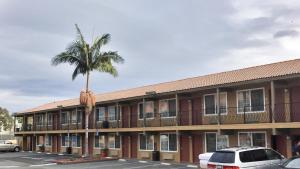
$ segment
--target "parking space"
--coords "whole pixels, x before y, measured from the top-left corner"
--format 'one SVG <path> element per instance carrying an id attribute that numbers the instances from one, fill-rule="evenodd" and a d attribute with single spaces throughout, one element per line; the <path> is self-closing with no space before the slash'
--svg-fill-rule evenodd
<path id="1" fill-rule="evenodd" d="M 82 169 L 158 169 L 156 168 L 165 169 L 177 169 L 194 168 L 198 166 L 183 164 L 174 164 L 163 162 L 146 161 L 136 160 L 128 160 L 122 159 L 114 161 L 96 162 L 76 164 L 64 165 L 57 165 L 53 161 L 57 159 L 68 158 L 72 156 L 60 155 L 56 154 L 36 153 L 24 152 L 16 153 L 10 152 L 4 153 L 0 152 L 0 168 L 11 168 L 30 169 L 34 168 L 45 169 L 63 169 L 67 168 Z"/>

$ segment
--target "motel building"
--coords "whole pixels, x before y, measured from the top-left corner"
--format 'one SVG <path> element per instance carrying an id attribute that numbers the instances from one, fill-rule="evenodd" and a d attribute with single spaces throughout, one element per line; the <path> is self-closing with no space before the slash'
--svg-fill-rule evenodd
<path id="1" fill-rule="evenodd" d="M 93 112 L 89 117 L 89 133 L 88 148 L 91 155 L 100 154 L 101 149 L 108 148 L 108 156 L 114 157 L 152 160 L 153 152 L 157 154 L 161 161 L 193 163 L 198 163 L 198 154 L 213 151 L 227 147 L 238 146 L 259 146 L 273 148 L 287 157 L 291 157 L 292 146 L 295 140 L 300 139 L 300 59 L 287 61 L 224 72 L 140 87 L 96 95 L 96 106 Z M 13 114 L 16 122 L 22 124 L 15 127 L 15 136 L 20 137 L 24 151 L 40 151 L 38 145 L 45 145 L 45 152 L 60 153 L 66 153 L 68 147 L 72 147 L 72 153 L 80 155 L 84 153 L 85 120 L 84 109 L 79 103 L 79 98 L 44 104 L 38 107 Z"/>

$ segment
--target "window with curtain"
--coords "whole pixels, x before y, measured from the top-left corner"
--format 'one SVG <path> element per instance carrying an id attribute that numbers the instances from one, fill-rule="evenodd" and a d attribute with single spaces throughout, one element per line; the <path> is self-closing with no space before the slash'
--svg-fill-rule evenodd
<path id="1" fill-rule="evenodd" d="M 153 118 L 154 116 L 154 102 L 152 101 L 148 101 L 146 102 L 145 103 L 145 118 Z M 139 115 L 139 119 L 143 119 L 144 117 L 144 113 L 143 108 L 144 110 L 143 103 L 139 103 L 138 107 L 139 109 L 138 108 Z"/>
<path id="2" fill-rule="evenodd" d="M 120 136 L 119 136 L 112 134 L 108 136 L 108 148 L 113 149 L 119 149 L 120 147 L 121 142 L 120 144 L 121 141 L 120 138 Z"/>
<path id="3" fill-rule="evenodd" d="M 265 105 L 264 96 L 264 90 L 262 89 L 250 89 L 246 90 L 238 91 L 237 95 L 238 103 L 238 112 L 241 113 L 245 111 L 246 112 L 264 111 L 264 103 Z"/>
<path id="4" fill-rule="evenodd" d="M 160 116 L 163 117 L 175 117 L 176 115 L 176 99 L 169 99 L 167 100 L 160 100 L 159 104 L 159 108 Z"/>
<path id="5" fill-rule="evenodd" d="M 204 98 L 205 114 L 208 115 L 216 115 L 217 113 L 217 95 L 216 93 L 214 94 L 205 95 Z M 226 114 L 227 112 L 227 93 L 220 93 L 219 96 L 219 108 L 220 114 Z"/>
<path id="6" fill-rule="evenodd" d="M 147 135 L 141 134 L 139 135 L 140 141 L 140 150 L 154 150 L 154 136 L 152 135 Z"/>
<path id="7" fill-rule="evenodd" d="M 51 135 L 47 135 L 45 139 L 45 146 L 51 146 L 52 144 L 52 136 Z"/>
<path id="8" fill-rule="evenodd" d="M 108 109 L 108 120 L 112 121 L 116 120 L 116 106 L 109 106 Z"/>
<path id="9" fill-rule="evenodd" d="M 105 107 L 98 107 L 96 110 L 96 120 L 99 121 L 104 121 L 105 119 Z"/>
<path id="10" fill-rule="evenodd" d="M 173 134 L 161 134 L 160 137 L 160 141 L 161 151 L 166 151 L 164 152 L 173 151 L 177 151 L 177 135 L 172 133 Z"/>
<path id="11" fill-rule="evenodd" d="M 95 148 L 105 148 L 105 136 L 103 135 L 98 135 L 100 136 L 95 136 Z"/>
<path id="12" fill-rule="evenodd" d="M 266 147 L 266 134 L 263 132 L 242 132 L 240 133 L 239 134 L 239 146 L 253 146 Z"/>
<path id="13" fill-rule="evenodd" d="M 228 147 L 229 143 L 228 140 L 228 136 L 226 135 L 217 135 L 217 133 L 205 133 L 206 150 L 208 152 L 213 152 L 217 150 L 223 149 L 227 147 Z"/>

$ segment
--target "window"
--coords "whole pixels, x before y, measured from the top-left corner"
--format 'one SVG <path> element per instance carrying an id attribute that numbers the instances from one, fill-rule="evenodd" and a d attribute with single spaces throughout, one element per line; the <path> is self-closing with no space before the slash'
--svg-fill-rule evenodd
<path id="1" fill-rule="evenodd" d="M 111 122 L 112 121 L 116 120 L 116 107 L 114 106 L 109 106 L 108 109 L 108 118 Z"/>
<path id="2" fill-rule="evenodd" d="M 242 90 L 237 92 L 238 106 L 238 112 L 241 113 L 245 111 L 246 112 L 264 111 L 264 106 L 265 102 L 264 97 L 264 89 L 251 89 L 249 90 Z"/>
<path id="3" fill-rule="evenodd" d="M 119 149 L 120 147 L 120 136 L 114 135 L 109 135 L 108 140 L 108 148 L 115 149 Z"/>
<path id="4" fill-rule="evenodd" d="M 51 146 L 52 144 L 52 136 L 48 135 L 47 134 L 45 141 L 45 146 Z"/>
<path id="5" fill-rule="evenodd" d="M 217 94 L 210 94 L 208 95 L 204 95 L 204 103 L 205 115 L 216 115 L 217 113 Z M 219 96 L 219 110 L 220 114 L 226 114 L 227 112 L 227 93 L 220 93 Z"/>
<path id="6" fill-rule="evenodd" d="M 161 100 L 159 103 L 159 109 L 161 117 L 175 117 L 176 115 L 176 99 L 171 99 L 167 100 Z"/>
<path id="7" fill-rule="evenodd" d="M 161 151 L 177 151 L 177 135 L 175 134 L 161 134 L 160 137 L 160 147 Z"/>
<path id="8" fill-rule="evenodd" d="M 71 136 L 69 135 L 62 135 L 61 138 L 61 142 L 62 146 L 66 147 L 64 146 L 70 146 L 70 144 Z"/>
<path id="9" fill-rule="evenodd" d="M 100 107 L 96 109 L 96 120 L 99 121 L 104 121 L 105 119 L 105 107 Z"/>
<path id="10" fill-rule="evenodd" d="M 77 110 L 77 122 L 80 123 L 82 122 L 82 112 L 84 111 L 80 110 Z"/>
<path id="11" fill-rule="evenodd" d="M 235 161 L 235 152 L 223 151 L 218 151 L 214 153 L 213 154 L 209 160 L 209 162 L 224 163 L 234 163 Z"/>
<path id="12" fill-rule="evenodd" d="M 140 150 L 149 150 L 153 151 L 154 149 L 154 136 L 152 135 L 148 135 L 140 134 L 139 136 L 140 146 Z"/>
<path id="13" fill-rule="evenodd" d="M 80 135 L 72 135 L 72 147 L 81 147 L 81 140 L 80 137 L 81 139 Z"/>
<path id="14" fill-rule="evenodd" d="M 50 126 L 53 124 L 53 114 L 49 113 L 47 115 L 47 125 Z"/>
<path id="15" fill-rule="evenodd" d="M 154 102 L 152 101 L 148 101 L 146 102 L 145 103 L 145 118 L 153 118 L 154 116 Z M 138 108 L 139 114 L 139 119 L 143 119 L 144 117 L 144 113 L 143 108 L 144 110 L 143 103 L 139 103 L 138 106 L 139 104 L 139 110 Z"/>
<path id="16" fill-rule="evenodd" d="M 61 124 L 67 124 L 69 121 L 69 112 L 62 112 L 61 115 Z"/>
<path id="17" fill-rule="evenodd" d="M 214 151 L 223 149 L 229 146 L 228 137 L 227 135 L 217 135 L 217 133 L 205 133 L 205 140 L 206 148 L 206 152 L 214 152 Z"/>
<path id="18" fill-rule="evenodd" d="M 262 132 L 241 132 L 241 134 L 240 132 L 238 136 L 239 138 L 239 146 L 253 146 L 266 147 L 266 133 Z"/>
<path id="19" fill-rule="evenodd" d="M 44 117 L 41 113 L 40 115 L 36 115 L 36 124 L 39 125 L 43 125 L 44 121 Z"/>
<path id="20" fill-rule="evenodd" d="M 258 150 L 254 150 L 244 151 L 239 153 L 240 159 L 240 161 L 244 163 L 249 162 L 264 161 L 268 160 L 268 158 L 266 153 L 264 149 L 256 149 Z"/>
<path id="21" fill-rule="evenodd" d="M 105 148 L 105 136 L 103 135 L 99 135 L 101 136 L 95 136 L 95 148 Z"/>
<path id="22" fill-rule="evenodd" d="M 270 149 L 265 149 L 266 154 L 268 158 L 268 160 L 275 160 L 282 159 L 282 156 L 276 152 Z"/>

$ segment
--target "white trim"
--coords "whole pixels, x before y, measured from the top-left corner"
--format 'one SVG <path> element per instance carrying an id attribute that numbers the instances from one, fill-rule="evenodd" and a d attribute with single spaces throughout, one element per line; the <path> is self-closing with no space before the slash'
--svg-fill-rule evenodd
<path id="1" fill-rule="evenodd" d="M 240 92 L 249 91 L 250 93 L 249 92 L 249 97 L 250 107 L 248 108 L 252 109 L 251 97 L 251 91 L 256 90 L 261 90 L 262 88 L 263 92 L 263 99 L 264 103 L 263 106 L 264 110 L 262 111 L 255 111 L 249 110 L 251 111 L 247 111 L 244 113 L 262 113 L 266 112 L 265 104 L 266 104 L 265 88 L 263 87 L 259 87 L 261 88 L 253 88 L 247 89 L 237 90 L 236 93 L 236 99 L 237 111 L 236 109 L 237 114 L 242 114 L 245 112 L 239 112 L 239 106 L 238 102 L 239 100 L 238 93 Z"/>
<path id="2" fill-rule="evenodd" d="M 159 139 L 160 137 L 160 153 L 161 152 L 175 152 L 173 153 L 178 152 L 179 145 L 178 147 L 179 143 L 178 145 L 179 141 L 179 135 L 178 137 L 177 133 L 160 133 L 159 137 L 160 135 Z M 177 142 L 176 147 L 176 151 L 170 151 L 169 148 L 170 148 L 169 145 L 169 135 L 171 134 L 175 134 L 176 136 L 176 144 Z M 162 148 L 161 144 L 162 146 L 161 141 L 161 135 L 168 135 L 168 150 L 162 150 L 161 148 Z"/>
<path id="3" fill-rule="evenodd" d="M 154 145 L 155 139 L 154 135 L 150 135 L 148 136 L 153 137 L 153 148 L 151 149 L 147 149 L 147 135 L 145 135 L 146 137 L 146 149 L 140 149 L 140 138 L 142 134 L 143 136 L 143 133 L 139 133 L 138 138 L 138 145 L 139 151 L 154 151 Z"/>
<path id="4" fill-rule="evenodd" d="M 219 115 L 217 113 L 217 96 L 216 98 L 217 93 L 212 93 L 208 94 L 204 94 L 203 97 L 203 104 L 204 112 L 204 116 L 215 116 Z M 214 96 L 215 106 L 215 113 L 213 114 L 206 114 L 205 98 L 206 96 L 210 96 L 212 95 Z M 227 92 L 220 92 L 219 95 L 224 94 L 225 94 L 226 102 L 226 112 L 222 113 L 220 111 L 220 115 L 227 115 L 228 113 L 228 101 Z"/>
<path id="5" fill-rule="evenodd" d="M 267 143 L 267 132 L 265 131 L 244 131 L 242 132 L 238 132 L 238 146 L 240 146 L 240 133 L 245 133 L 249 134 L 250 132 L 251 136 L 251 145 L 249 146 L 253 146 L 253 133 L 261 133 L 265 134 L 265 148 L 269 147 L 267 145 L 268 141 Z"/>
<path id="6" fill-rule="evenodd" d="M 160 118 L 163 119 L 172 118 L 176 118 L 177 117 L 176 113 L 175 116 L 169 116 L 165 117 L 161 116 L 162 112 L 160 112 L 160 102 L 164 101 L 168 101 L 168 112 L 169 110 L 169 100 L 175 100 L 175 104 L 176 102 L 176 96 L 175 98 L 163 99 L 159 100 L 158 107 L 158 111 L 160 115 Z M 177 106 L 175 106 L 176 111 L 177 113 Z"/>

